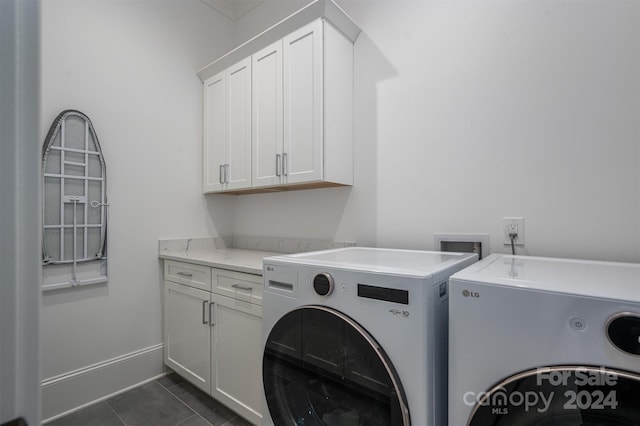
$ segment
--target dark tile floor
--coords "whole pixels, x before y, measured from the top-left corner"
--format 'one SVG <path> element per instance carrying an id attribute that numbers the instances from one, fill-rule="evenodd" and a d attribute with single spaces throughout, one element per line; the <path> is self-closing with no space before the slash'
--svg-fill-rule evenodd
<path id="1" fill-rule="evenodd" d="M 147 383 L 101 402 L 92 405 L 46 424 L 46 426 L 188 426 L 251 426 L 251 424 L 176 374 L 172 373 L 164 377 Z"/>

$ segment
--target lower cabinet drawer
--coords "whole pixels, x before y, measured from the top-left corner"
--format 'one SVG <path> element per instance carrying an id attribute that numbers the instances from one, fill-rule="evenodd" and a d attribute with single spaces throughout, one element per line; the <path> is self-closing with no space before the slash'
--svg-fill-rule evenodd
<path id="1" fill-rule="evenodd" d="M 262 299 L 263 289 L 262 276 L 213 268 L 211 269 L 212 277 L 212 292 L 251 303 L 262 305 Z"/>
<path id="2" fill-rule="evenodd" d="M 211 291 L 211 268 L 206 266 L 170 260 L 165 260 L 164 265 L 164 276 L 165 280 L 174 282 L 209 291 Z"/>

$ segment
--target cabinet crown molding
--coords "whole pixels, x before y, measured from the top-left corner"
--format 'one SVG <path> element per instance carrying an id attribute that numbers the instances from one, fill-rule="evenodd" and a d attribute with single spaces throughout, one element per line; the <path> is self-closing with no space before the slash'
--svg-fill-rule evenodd
<path id="1" fill-rule="evenodd" d="M 319 18 L 323 19 L 329 22 L 352 42 L 355 42 L 361 31 L 357 24 L 332 0 L 316 0 L 252 38 L 201 69 L 197 74 L 202 82 L 254 53 L 266 47 L 301 27 Z"/>

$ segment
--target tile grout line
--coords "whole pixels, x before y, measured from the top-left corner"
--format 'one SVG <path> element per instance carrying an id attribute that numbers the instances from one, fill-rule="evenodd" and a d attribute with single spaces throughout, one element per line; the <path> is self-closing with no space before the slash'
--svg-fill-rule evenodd
<path id="1" fill-rule="evenodd" d="M 196 412 L 193 413 L 195 414 L 191 416 L 178 423 L 175 425 L 173 426 L 179 426 L 183 424 L 190 419 L 191 419 L 194 417 L 200 417 L 207 425 L 214 426 L 203 417 Z"/>
<path id="2" fill-rule="evenodd" d="M 186 407 L 195 415 L 202 417 L 188 404 L 184 401 L 177 395 L 170 390 L 170 387 L 165 386 L 157 380 L 155 381 L 172 396 L 175 398 Z M 193 417 L 194 416 L 189 416 L 188 418 L 184 420 L 177 424 L 179 424 L 185 421 L 189 418 Z M 176 384 L 178 383 L 174 383 L 171 387 L 178 385 Z M 210 424 L 207 420 L 203 418 L 208 424 Z"/>
<path id="3" fill-rule="evenodd" d="M 244 421 L 246 422 L 246 421 L 243 417 L 238 414 L 235 415 L 235 416 L 230 419 L 225 423 L 220 426 L 232 426 L 235 420 L 239 418 Z"/>
<path id="4" fill-rule="evenodd" d="M 170 386 L 165 386 L 158 382 L 158 384 L 168 391 L 172 395 L 176 398 L 191 410 L 196 415 L 200 417 L 208 424 L 214 426 L 205 418 L 201 415 L 194 409 L 185 401 L 184 401 L 169 388 L 171 388 L 178 385 L 180 383 L 174 383 Z M 234 412 L 235 415 L 220 426 L 230 426 L 235 419 L 241 416 Z M 174 425 L 177 426 L 179 425 Z"/>
<path id="5" fill-rule="evenodd" d="M 201 415 L 194 409 L 185 401 L 184 401 L 177 395 L 173 392 L 172 392 L 170 388 L 178 385 L 178 383 L 174 383 L 170 386 L 165 386 L 160 383 L 159 384 L 168 392 L 182 403 L 197 416 L 201 418 L 209 425 L 214 426 L 205 418 Z M 186 418 L 183 422 L 187 420 Z M 192 415 L 190 418 L 193 417 Z M 179 425 L 174 425 L 177 426 Z"/>
<path id="6" fill-rule="evenodd" d="M 104 401 L 107 406 L 116 417 L 120 423 L 124 426 L 126 426 L 126 424 L 123 420 L 109 403 L 108 400 L 106 400 Z"/>

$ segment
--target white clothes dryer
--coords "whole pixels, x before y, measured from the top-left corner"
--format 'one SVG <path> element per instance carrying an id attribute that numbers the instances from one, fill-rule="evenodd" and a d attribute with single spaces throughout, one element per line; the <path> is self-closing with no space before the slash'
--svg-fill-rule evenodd
<path id="1" fill-rule="evenodd" d="M 442 426 L 446 424 L 446 369 L 448 276 L 478 260 L 475 254 L 448 253 L 352 247 L 348 248 L 273 257 L 264 259 L 263 330 L 263 370 L 264 402 L 263 425 L 274 426 L 312 425 L 341 426 Z"/>
<path id="2" fill-rule="evenodd" d="M 500 255 L 494 254 L 450 277 L 449 349 L 449 425 L 454 426 L 640 426 L 640 265 L 635 264 Z"/>

